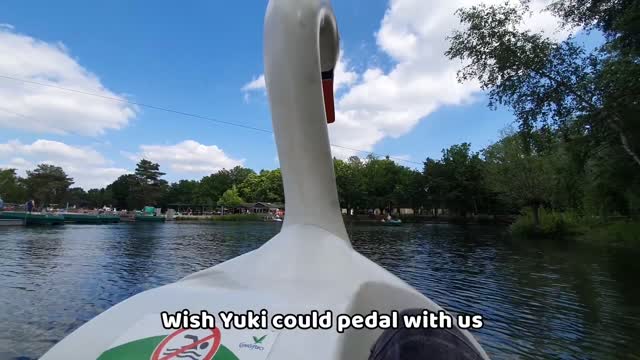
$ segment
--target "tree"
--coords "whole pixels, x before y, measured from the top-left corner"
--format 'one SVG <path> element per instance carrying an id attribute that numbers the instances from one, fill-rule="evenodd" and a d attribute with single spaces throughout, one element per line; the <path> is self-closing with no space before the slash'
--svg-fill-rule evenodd
<path id="1" fill-rule="evenodd" d="M 37 168 L 31 171 L 27 171 L 27 177 L 25 181 L 28 194 L 42 206 L 57 204 L 61 204 L 70 186 L 74 183 L 73 179 L 68 176 L 61 167 L 45 164 L 39 164 Z"/>
<path id="2" fill-rule="evenodd" d="M 363 206 L 365 197 L 364 180 L 364 165 L 358 157 L 354 156 L 349 158 L 346 162 L 338 159 L 334 159 L 334 168 L 339 199 L 342 207 L 346 209 L 348 214 L 351 214 L 351 209 L 357 208 Z"/>
<path id="3" fill-rule="evenodd" d="M 134 174 L 125 174 L 127 175 L 122 175 L 112 183 L 106 187 L 105 192 L 109 193 L 112 201 L 112 206 L 113 206 L 119 209 L 127 209 L 131 210 L 136 208 L 135 202 L 133 197 L 130 192 L 131 184 L 135 184 L 137 180 Z"/>
<path id="4" fill-rule="evenodd" d="M 527 7 L 518 7 L 505 4 L 497 6 L 478 5 L 456 11 L 461 21 L 467 28 L 461 31 L 455 31 L 450 38 L 450 47 L 446 53 L 450 58 L 469 62 L 457 73 L 460 81 L 478 80 L 482 88 L 489 91 L 490 106 L 503 105 L 511 107 L 520 124 L 520 131 L 528 134 L 538 127 L 546 125 L 561 128 L 569 126 L 574 122 L 581 122 L 585 131 L 591 131 L 603 141 L 616 141 L 636 165 L 640 166 L 638 147 L 640 143 L 640 126 L 636 120 L 640 107 L 640 63 L 636 57 L 605 47 L 593 52 L 588 52 L 571 39 L 557 43 L 542 35 L 520 30 L 520 26 Z M 591 2 L 573 0 L 556 9 L 569 20 L 577 18 L 581 21 L 591 21 L 589 16 L 574 14 L 585 13 L 579 7 L 584 4 L 613 4 L 615 1 Z M 624 16 L 638 17 L 637 4 Z M 619 23 L 594 14 L 606 24 Z M 615 12 L 607 11 L 606 16 L 614 16 Z"/>
<path id="5" fill-rule="evenodd" d="M 237 166 L 232 169 L 228 170 L 228 174 L 232 185 L 239 185 L 245 181 L 250 175 L 255 174 L 255 172 L 251 169 L 240 166 Z M 227 171 L 223 169 L 222 172 Z"/>
<path id="6" fill-rule="evenodd" d="M 240 205 L 244 202 L 243 200 L 239 195 L 237 187 L 235 185 L 230 189 L 226 190 L 217 202 L 217 205 L 226 208 L 234 208 Z"/>
<path id="7" fill-rule="evenodd" d="M 89 198 L 87 192 L 83 189 L 79 187 L 75 187 L 69 189 L 66 194 L 63 201 L 65 206 L 67 204 L 71 206 L 74 205 L 80 207 L 85 207 L 90 205 Z"/>
<path id="8" fill-rule="evenodd" d="M 602 32 L 607 39 L 607 47 L 621 52 L 625 55 L 637 56 L 640 49 L 640 32 L 638 32 L 638 20 L 640 13 L 640 5 L 637 0 L 601 0 L 597 1 L 575 0 L 563 0 L 552 3 L 548 9 L 564 20 L 566 25 L 575 26 L 580 26 L 587 29 L 596 29 Z"/>
<path id="9" fill-rule="evenodd" d="M 160 205 L 160 201 L 168 185 L 166 180 L 160 178 L 166 174 L 160 171 L 160 165 L 144 159 L 137 164 L 135 172 L 133 177 L 129 177 L 129 206 L 133 205 L 134 208 L 141 208 L 148 205 L 156 206 Z"/>
<path id="10" fill-rule="evenodd" d="M 400 173 L 399 167 L 391 160 L 387 157 L 383 159 L 379 159 L 372 155 L 368 155 L 363 171 L 364 173 L 365 185 L 369 205 L 378 208 L 391 208 L 393 201 L 392 195 L 395 188 L 395 182 Z"/>
<path id="11" fill-rule="evenodd" d="M 237 166 L 230 170 L 224 169 L 201 179 L 196 196 L 199 200 L 199 202 L 206 204 L 213 204 L 215 200 L 221 197 L 223 193 L 234 185 L 239 186 L 251 176 L 255 176 L 256 175 L 254 171 L 240 166 Z"/>
<path id="12" fill-rule="evenodd" d="M 284 190 L 282 181 L 282 177 L 280 169 L 276 169 L 271 171 L 267 170 L 263 170 L 258 174 L 250 174 L 238 188 L 240 194 L 245 200 L 254 202 L 257 201 L 273 202 L 280 203 L 284 201 Z"/>
<path id="13" fill-rule="evenodd" d="M 505 198 L 508 202 L 523 206 L 531 206 L 535 226 L 539 225 L 539 210 L 542 205 L 549 202 L 553 189 L 553 173 L 549 167 L 548 157 L 543 153 L 532 152 L 523 137 L 513 133 L 506 133 L 502 139 L 484 150 L 484 155 L 486 163 L 486 168 L 485 172 L 488 185 L 496 192 Z"/>
<path id="14" fill-rule="evenodd" d="M 27 201 L 26 190 L 25 184 L 23 179 L 16 175 L 16 169 L 0 169 L 0 196 L 5 202 L 10 203 L 22 203 Z"/>
<path id="15" fill-rule="evenodd" d="M 471 153 L 471 143 L 462 143 L 443 150 L 441 160 L 426 159 L 424 172 L 424 185 L 431 204 L 437 208 L 445 207 L 462 215 L 469 213 L 477 214 L 486 202 L 488 194 L 484 179 L 483 168 L 484 164 L 478 153 Z"/>
<path id="16" fill-rule="evenodd" d="M 194 180 L 180 180 L 179 182 L 171 184 L 166 192 L 164 202 L 166 206 L 173 204 L 197 204 L 198 202 L 196 198 L 199 185 L 199 182 Z"/>

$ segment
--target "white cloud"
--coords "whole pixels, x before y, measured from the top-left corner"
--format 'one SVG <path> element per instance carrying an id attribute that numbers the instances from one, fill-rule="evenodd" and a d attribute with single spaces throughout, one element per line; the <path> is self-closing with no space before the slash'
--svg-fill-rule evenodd
<path id="1" fill-rule="evenodd" d="M 498 4 L 505 0 L 435 0 L 431 1 L 417 0 L 390 0 L 389 6 L 375 35 L 376 43 L 379 50 L 391 59 L 393 66 L 387 71 L 372 65 L 359 75 L 344 63 L 344 74 L 337 70 L 335 81 L 345 88 L 336 103 L 336 122 L 329 127 L 332 143 L 371 152 L 376 144 L 386 137 L 397 138 L 410 132 L 418 123 L 443 106 L 468 104 L 476 100 L 480 90 L 478 84 L 474 82 L 459 84 L 455 75 L 461 64 L 447 59 L 443 54 L 449 46 L 446 38 L 455 29 L 461 26 L 454 13 L 458 8 L 471 6 L 479 3 Z M 540 12 L 550 0 L 533 0 L 531 6 L 534 15 L 526 20 L 526 28 L 538 31 L 542 30 L 550 36 L 559 39 L 567 36 L 567 31 L 559 31 L 559 21 L 548 12 Z M 343 157 L 363 154 L 341 148 L 333 147 L 334 156 Z M 245 91 L 264 88 L 257 87 Z M 349 79 L 341 82 L 341 78 Z"/>
<path id="2" fill-rule="evenodd" d="M 335 69 L 334 80 L 334 87 L 336 92 L 342 89 L 347 88 L 358 80 L 358 75 L 349 65 L 348 60 L 341 55 Z M 253 91 L 266 91 L 266 83 L 264 73 L 261 76 L 255 77 L 241 88 L 241 90 L 244 94 L 244 98 L 245 102 L 248 102 L 250 98 L 250 93 Z"/>
<path id="3" fill-rule="evenodd" d="M 99 135 L 110 129 L 122 129 L 136 115 L 137 107 L 118 101 L 105 99 L 38 85 L 0 78 L 0 128 L 12 128 L 42 133 L 94 135 Z M 76 59 L 72 58 L 63 43 L 48 43 L 13 31 L 13 26 L 2 24 L 0 28 L 0 75 L 58 86 L 97 94 L 101 96 L 124 100 L 123 96 L 114 93 L 106 88 L 97 76 L 80 65 Z"/>
<path id="4" fill-rule="evenodd" d="M 79 186 L 85 189 L 96 188 L 106 186 L 120 176 L 128 172 L 128 170 L 112 166 L 112 163 L 92 148 L 69 145 L 61 142 L 39 139 L 30 144 L 24 144 L 17 140 L 12 140 L 5 143 L 0 143 L 0 168 L 16 168 L 23 177 L 26 171 L 34 169 L 40 163 L 50 164 L 62 167 L 69 176 L 73 177 L 75 182 L 74 186 Z"/>
<path id="5" fill-rule="evenodd" d="M 258 76 L 260 77 L 254 77 L 254 79 L 242 87 L 242 91 L 247 91 L 263 89 L 265 88 L 265 76 L 263 75 Z"/>
<path id="6" fill-rule="evenodd" d="M 229 169 L 239 165 L 243 165 L 244 159 L 238 160 L 230 158 L 222 149 L 215 145 L 211 145 L 207 146 L 193 140 L 186 140 L 174 145 L 141 145 L 139 154 L 123 154 L 135 162 L 143 158 L 158 163 L 162 166 L 167 166 L 173 171 L 180 174 L 203 175 L 208 175 L 224 168 Z"/>

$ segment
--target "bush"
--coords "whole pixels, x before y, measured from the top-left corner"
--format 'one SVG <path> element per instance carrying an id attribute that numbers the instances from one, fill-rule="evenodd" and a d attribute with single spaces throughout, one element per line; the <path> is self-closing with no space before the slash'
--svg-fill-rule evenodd
<path id="1" fill-rule="evenodd" d="M 517 218 L 510 228 L 511 233 L 517 236 L 526 237 L 542 237 L 561 238 L 581 233 L 585 226 L 584 219 L 575 213 L 564 213 L 552 212 L 540 209 L 540 223 L 537 227 L 534 223 L 532 211 L 528 210 L 522 215 Z"/>

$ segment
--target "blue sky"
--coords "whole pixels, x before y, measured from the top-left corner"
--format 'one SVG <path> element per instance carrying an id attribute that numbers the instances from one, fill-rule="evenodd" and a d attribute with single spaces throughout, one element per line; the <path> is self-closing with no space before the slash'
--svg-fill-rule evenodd
<path id="1" fill-rule="evenodd" d="M 243 1 L 225 2 L 199 1 L 179 2 L 171 1 L 137 2 L 118 0 L 95 2 L 64 0 L 49 2 L 29 0 L 7 0 L 0 4 L 0 76 L 9 76 L 172 109 L 265 129 L 272 128 L 266 95 L 259 80 L 262 70 L 262 30 L 266 1 Z M 343 55 L 338 73 L 338 122 L 330 128 L 332 143 L 419 162 L 428 156 L 439 157 L 442 148 L 465 141 L 470 142 L 477 151 L 498 138 L 500 130 L 514 120 L 507 110 L 488 111 L 485 97 L 474 84 L 457 84 L 454 71 L 460 66 L 445 59 L 442 53 L 446 46 L 444 38 L 456 24 L 453 9 L 475 2 L 466 0 L 434 1 L 427 6 L 417 0 L 333 0 L 333 6 L 339 21 Z M 23 171 L 42 161 L 64 166 L 80 185 L 86 188 L 108 184 L 121 174 L 134 169 L 136 160 L 144 156 L 160 163 L 169 180 L 199 178 L 218 169 L 239 164 L 258 170 L 277 167 L 275 143 L 272 135 L 106 99 L 0 78 L 0 167 L 13 167 Z M 554 30 L 557 24 L 548 14 L 539 14 L 531 19 L 531 29 Z M 338 158 L 355 154 L 344 149 L 333 152 Z M 562 38 L 566 33 L 550 32 L 551 36 Z"/>

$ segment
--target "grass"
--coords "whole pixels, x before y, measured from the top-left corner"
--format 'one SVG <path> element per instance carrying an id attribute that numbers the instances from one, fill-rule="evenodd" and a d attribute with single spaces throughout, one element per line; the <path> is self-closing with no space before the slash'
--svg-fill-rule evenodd
<path id="1" fill-rule="evenodd" d="M 640 246 L 640 221 L 635 220 L 621 220 L 609 222 L 597 217 L 581 216 L 572 212 L 561 213 L 548 211 L 540 209 L 540 222 L 538 226 L 534 226 L 533 217 L 530 211 L 522 215 L 511 225 L 510 230 L 515 237 L 528 238 L 573 239 L 594 243 L 628 246 Z"/>
<path id="2" fill-rule="evenodd" d="M 594 243 L 603 243 L 631 247 L 640 247 L 640 221 L 618 221 L 613 223 L 597 225 L 590 228 L 581 235 L 579 239 Z"/>

